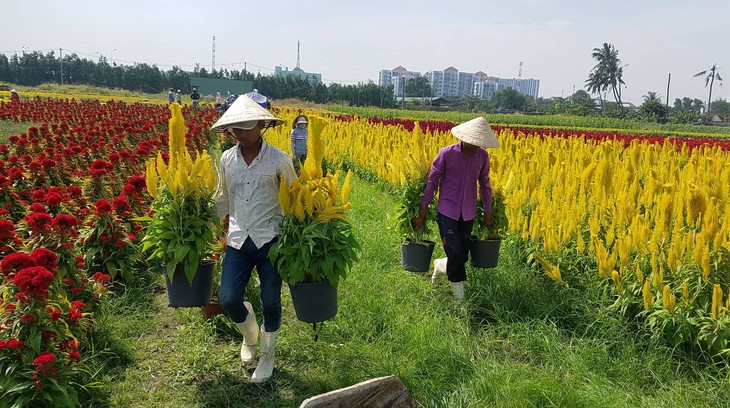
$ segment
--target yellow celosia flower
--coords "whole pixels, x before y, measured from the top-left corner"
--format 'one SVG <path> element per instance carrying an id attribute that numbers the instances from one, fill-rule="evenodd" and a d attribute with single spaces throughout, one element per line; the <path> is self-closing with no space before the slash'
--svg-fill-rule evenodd
<path id="1" fill-rule="evenodd" d="M 665 285 L 663 291 L 662 299 L 662 303 L 664 308 L 671 311 L 674 310 L 676 301 L 676 297 L 671 292 L 670 285 Z"/>
<path id="2" fill-rule="evenodd" d="M 285 215 L 291 212 L 291 207 L 289 193 L 290 188 L 287 184 L 286 180 L 281 180 L 279 187 L 279 191 L 278 198 L 280 205 Z"/>
<path id="3" fill-rule="evenodd" d="M 611 278 L 613 281 L 615 285 L 618 292 L 621 293 L 623 292 L 623 286 L 620 279 L 620 275 L 618 271 L 614 270 L 611 273 Z"/>
<path id="4" fill-rule="evenodd" d="M 155 158 L 149 158 L 146 163 L 146 183 L 147 189 L 150 195 L 155 199 L 158 195 L 158 178 L 157 173 L 155 167 Z"/>
<path id="5" fill-rule="evenodd" d="M 552 264 L 539 254 L 540 253 L 534 252 L 533 256 L 540 264 L 543 268 L 547 277 L 556 282 L 562 282 L 562 278 L 559 266 L 559 262 L 556 266 Z"/>
<path id="6" fill-rule="evenodd" d="M 717 319 L 722 309 L 723 305 L 722 306 L 723 291 L 721 288 L 720 284 L 715 284 L 713 288 L 712 302 L 711 309 L 711 313 L 713 318 Z"/>
<path id="7" fill-rule="evenodd" d="M 642 289 L 642 293 L 644 301 L 644 307 L 647 311 L 648 310 L 652 308 L 654 304 L 654 297 L 651 291 L 650 287 L 649 278 L 647 277 L 644 284 Z"/>
<path id="8" fill-rule="evenodd" d="M 353 171 L 349 170 L 346 176 L 342 187 L 341 194 L 341 201 L 345 203 L 348 202 L 351 185 L 352 172 Z"/>

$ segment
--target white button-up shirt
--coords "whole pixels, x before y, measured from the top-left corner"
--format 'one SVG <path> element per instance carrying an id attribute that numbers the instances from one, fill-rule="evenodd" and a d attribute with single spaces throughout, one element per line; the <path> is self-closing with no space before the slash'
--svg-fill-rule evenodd
<path id="1" fill-rule="evenodd" d="M 229 229 L 226 244 L 240 250 L 247 237 L 251 238 L 256 247 L 260 248 L 280 233 L 280 222 L 284 216 L 278 200 L 279 185 L 283 177 L 289 184 L 296 177 L 291 158 L 287 154 L 263 141 L 260 152 L 250 165 L 245 162 L 238 144 L 222 153 L 220 164 L 220 173 L 221 187 L 217 202 L 217 212 L 221 220 L 229 214 Z"/>

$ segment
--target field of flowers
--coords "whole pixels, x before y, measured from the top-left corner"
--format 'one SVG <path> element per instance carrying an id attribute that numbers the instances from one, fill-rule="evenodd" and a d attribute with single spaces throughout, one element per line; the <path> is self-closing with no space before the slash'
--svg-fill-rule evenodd
<path id="1" fill-rule="evenodd" d="M 491 151 L 492 185 L 506 195 L 512 239 L 520 241 L 526 258 L 536 261 L 555 285 L 577 285 L 587 277 L 616 299 L 610 309 L 631 319 L 638 318 L 667 342 L 714 355 L 727 352 L 730 335 L 730 201 L 730 141 L 719 136 L 704 138 L 646 136 L 588 130 L 558 131 L 554 129 L 502 125 L 494 126 L 502 147 Z M 0 146 L 0 365 L 5 375 L 0 380 L 4 400 L 22 403 L 52 399 L 60 406 L 74 406 L 76 398 L 72 383 L 76 363 L 85 349 L 84 338 L 94 326 L 94 314 L 108 291 L 109 281 L 133 279 L 129 275 L 145 262 L 139 243 L 145 231 L 135 218 L 147 214 L 151 199 L 146 191 L 144 162 L 159 155 L 167 161 L 169 108 L 162 106 L 93 101 L 36 99 L 0 104 L 0 120 L 38 124 Z M 324 132 L 326 162 L 345 166 L 360 175 L 394 187 L 413 176 L 409 161 L 428 165 L 440 148 L 456 141 L 448 132 L 454 122 L 366 118 L 316 111 L 281 108 L 275 113 L 289 123 L 298 113 L 323 115 L 331 122 Z M 190 151 L 215 150 L 231 141 L 216 138 L 207 130 L 219 114 L 213 109 L 194 110 L 186 107 L 187 146 Z M 266 140 L 288 152 L 290 128 L 285 125 L 266 132 Z"/>
<path id="2" fill-rule="evenodd" d="M 727 352 L 730 335 L 730 295 L 730 217 L 730 140 L 723 138 L 693 138 L 646 136 L 587 131 L 557 131 L 499 125 L 495 128 L 502 147 L 490 152 L 492 185 L 506 195 L 511 229 L 525 244 L 528 254 L 540 262 L 550 278 L 567 284 L 578 274 L 594 273 L 605 288 L 615 294 L 615 309 L 631 318 L 643 316 L 656 333 L 675 345 L 695 347 L 714 355 Z M 456 141 L 448 132 L 452 122 L 367 118 L 333 115 L 334 123 L 328 134 L 328 160 L 335 163 L 342 161 L 394 186 L 411 176 L 407 156 L 416 162 L 431 161 L 440 148 Z M 275 143 L 286 147 L 286 133 L 280 130 Z"/>

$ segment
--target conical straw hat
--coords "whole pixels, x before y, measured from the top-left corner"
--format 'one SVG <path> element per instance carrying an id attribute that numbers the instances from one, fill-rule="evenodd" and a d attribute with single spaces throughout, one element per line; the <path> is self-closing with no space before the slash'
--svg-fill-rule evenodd
<path id="1" fill-rule="evenodd" d="M 456 126 L 451 129 L 452 134 L 458 139 L 469 144 L 486 148 L 498 148 L 500 145 L 493 131 L 485 118 L 481 117 L 476 118 Z"/>
<path id="2" fill-rule="evenodd" d="M 223 132 L 226 128 L 233 127 L 239 124 L 243 125 L 255 121 L 265 121 L 264 127 L 283 125 L 284 121 L 276 117 L 249 97 L 245 95 L 240 95 L 216 123 L 212 126 L 211 131 L 219 133 Z M 249 126 L 242 126 L 245 128 Z"/>

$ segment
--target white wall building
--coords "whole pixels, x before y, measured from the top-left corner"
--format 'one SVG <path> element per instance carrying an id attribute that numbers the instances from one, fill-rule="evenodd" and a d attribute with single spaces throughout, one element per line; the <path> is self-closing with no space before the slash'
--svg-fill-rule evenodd
<path id="1" fill-rule="evenodd" d="M 403 96 L 405 84 L 408 80 L 421 76 L 421 72 L 410 71 L 402 66 L 399 66 L 391 70 L 381 70 L 379 74 L 379 79 L 378 84 L 381 86 L 386 86 L 390 85 L 394 87 L 394 96 Z"/>
<path id="2" fill-rule="evenodd" d="M 538 99 L 540 79 L 525 79 L 492 77 L 481 71 L 474 73 L 460 72 L 455 67 L 451 66 L 443 70 L 437 71 L 427 71 L 424 75 L 431 85 L 433 97 L 440 97 L 474 95 L 487 100 L 491 99 L 495 93 L 507 88 L 512 88 L 523 94 Z M 381 70 L 379 76 L 379 85 L 383 86 L 390 85 L 394 86 L 394 96 L 403 96 L 405 84 L 408 79 L 421 76 L 420 72 L 407 71 L 402 65 L 390 70 Z M 397 78 L 401 78 L 400 83 Z"/>

